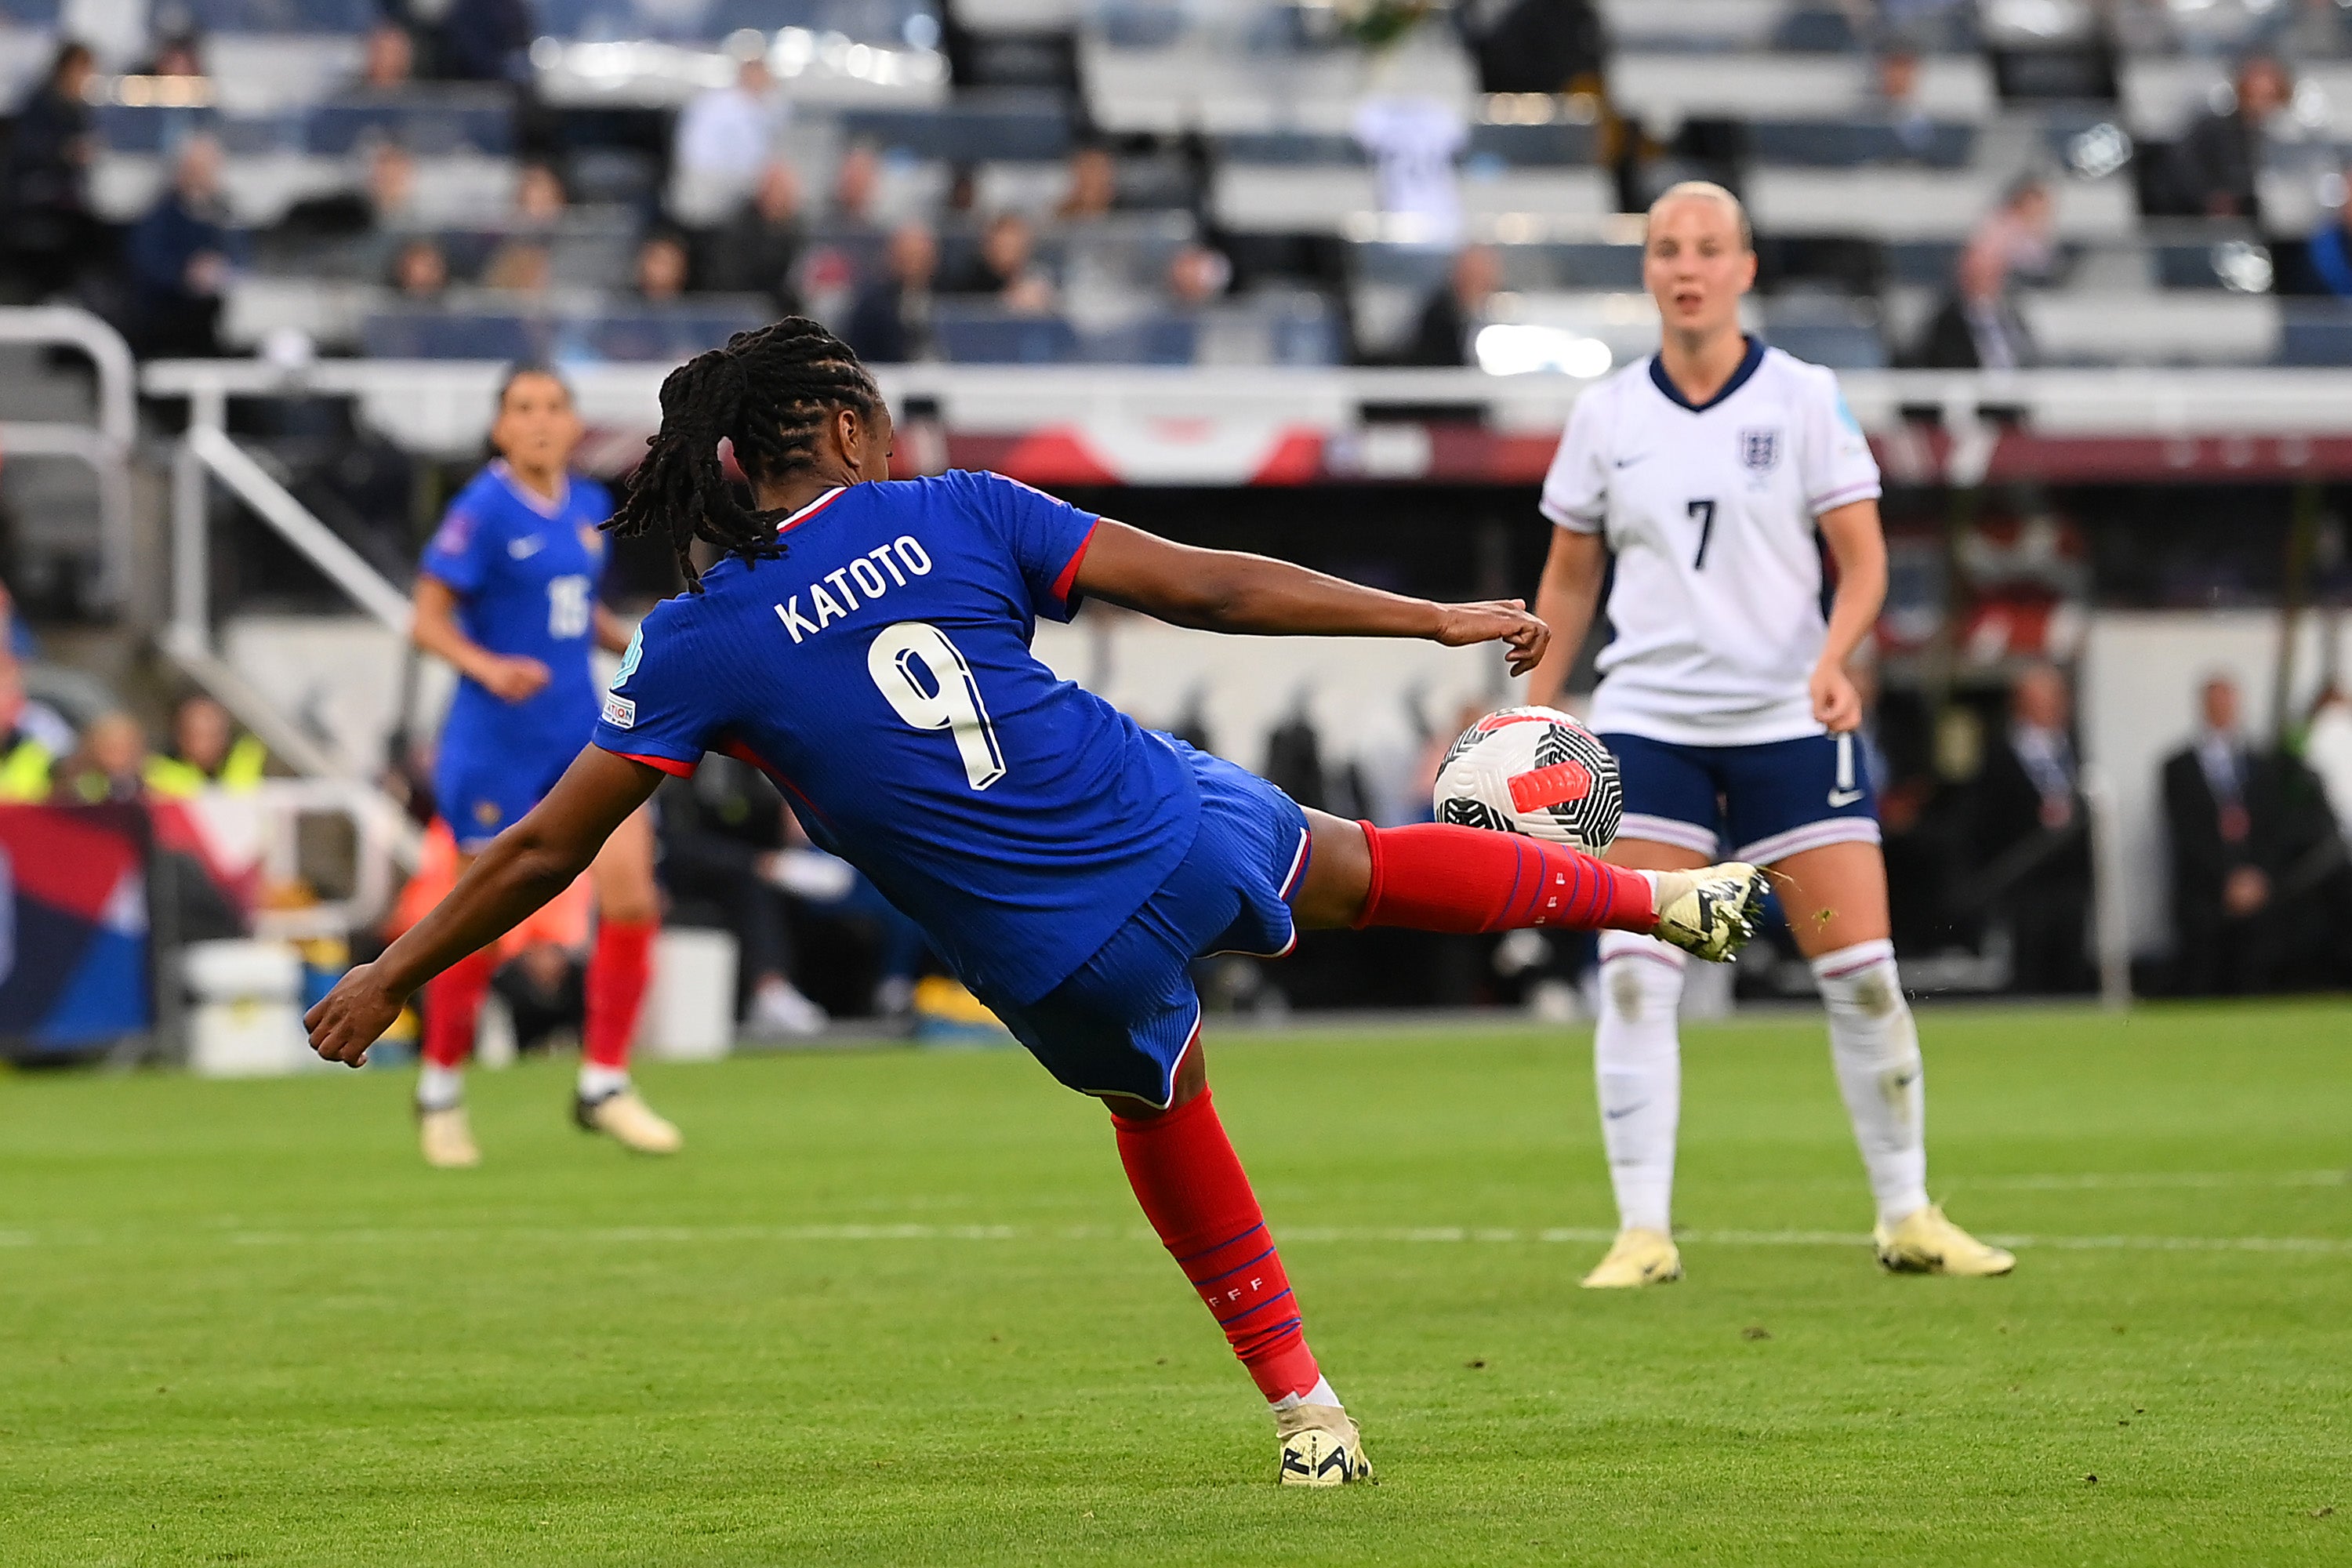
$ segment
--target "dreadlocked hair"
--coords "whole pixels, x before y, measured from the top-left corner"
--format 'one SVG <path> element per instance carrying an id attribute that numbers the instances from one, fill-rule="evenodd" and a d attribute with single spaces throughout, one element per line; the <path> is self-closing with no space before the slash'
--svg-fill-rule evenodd
<path id="1" fill-rule="evenodd" d="M 690 592 L 702 591 L 691 548 L 698 538 L 751 561 L 782 556 L 776 515 L 746 505 L 722 470 L 718 445 L 727 439 L 746 479 L 772 482 L 816 461 L 817 437 L 829 416 L 845 407 L 871 419 L 883 401 L 870 374 L 844 342 L 814 321 L 795 315 L 730 337 L 725 346 L 691 359 L 667 376 L 660 392 L 662 421 L 606 529 L 617 536 L 665 535 Z"/>

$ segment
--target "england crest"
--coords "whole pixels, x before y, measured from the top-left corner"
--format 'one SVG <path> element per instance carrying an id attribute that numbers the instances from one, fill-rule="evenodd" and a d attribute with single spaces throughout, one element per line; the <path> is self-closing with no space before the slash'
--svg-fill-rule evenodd
<path id="1" fill-rule="evenodd" d="M 1780 431 L 1775 427 L 1753 427 L 1742 430 L 1739 435 L 1741 462 L 1751 473 L 1761 476 L 1776 468 L 1780 454 Z"/>

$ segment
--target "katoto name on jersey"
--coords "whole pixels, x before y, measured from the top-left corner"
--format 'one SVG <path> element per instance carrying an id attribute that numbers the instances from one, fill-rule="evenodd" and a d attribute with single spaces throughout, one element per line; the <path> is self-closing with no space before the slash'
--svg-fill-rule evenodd
<path id="1" fill-rule="evenodd" d="M 890 543 L 851 559 L 846 565 L 807 585 L 808 611 L 803 613 L 800 593 L 772 606 L 796 645 L 866 604 L 883 598 L 893 585 L 904 588 L 911 577 L 927 576 L 933 569 L 932 560 L 920 542 L 911 535 L 902 535 Z"/>

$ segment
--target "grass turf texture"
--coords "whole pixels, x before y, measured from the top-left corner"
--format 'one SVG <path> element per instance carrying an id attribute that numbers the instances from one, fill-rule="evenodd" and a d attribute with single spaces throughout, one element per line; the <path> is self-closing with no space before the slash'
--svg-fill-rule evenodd
<path id="1" fill-rule="evenodd" d="M 1384 1485 L 1323 1495 L 1277 1491 L 1263 1406 L 1131 1205 L 1100 1110 L 1058 1090 L 1019 1053 L 772 1057 L 643 1073 L 651 1099 L 688 1131 L 681 1159 L 637 1161 L 567 1126 L 569 1075 L 543 1067 L 476 1078 L 471 1102 L 489 1163 L 477 1173 L 428 1173 L 412 1152 L 404 1074 L 219 1084 L 161 1076 L 0 1079 L 0 1559 L 11 1563 L 1380 1562 L 2352 1561 L 2352 1188 L 2341 1181 L 2352 1110 L 2352 1009 L 2337 1006 L 1928 1016 L 1932 1179 L 1962 1221 L 1990 1233 L 2090 1241 L 2021 1246 L 2019 1274 L 1995 1282 L 1882 1277 L 1860 1243 L 1868 1206 L 1815 1020 L 1691 1031 L 1680 1207 L 1689 1279 L 1637 1294 L 1575 1289 L 1612 1221 L 1581 1031 L 1307 1034 L 1212 1047 L 1221 1106 L 1285 1247 L 1321 1359 L 1362 1421 Z M 2161 1237 L 2279 1244 L 2158 1249 Z"/>

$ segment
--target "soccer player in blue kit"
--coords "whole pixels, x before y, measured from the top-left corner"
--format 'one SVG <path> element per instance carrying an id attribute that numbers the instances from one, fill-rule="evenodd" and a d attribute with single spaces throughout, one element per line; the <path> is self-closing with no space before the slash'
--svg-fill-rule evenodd
<path id="1" fill-rule="evenodd" d="M 567 883 L 661 782 L 719 750 L 763 769 L 816 840 L 862 869 L 1058 1080 L 1109 1102 L 1121 1161 L 1146 1216 L 1205 1302 L 1275 1413 L 1282 1483 L 1327 1487 L 1370 1477 L 1357 1429 L 1309 1351 L 1285 1268 L 1208 1093 L 1190 963 L 1209 952 L 1287 952 L 1297 929 L 1385 925 L 1477 932 L 1531 926 L 1633 930 L 1719 960 L 1750 935 L 1764 888 L 1755 868 L 1734 864 L 1674 873 L 1630 872 L 1533 837 L 1433 823 L 1387 830 L 1306 810 L 1251 773 L 1135 724 L 1100 699 L 1054 676 L 1029 650 L 1036 616 L 1066 619 L 1087 594 L 1182 625 L 1236 633 L 1414 637 L 1454 647 L 1500 641 L 1519 673 L 1541 658 L 1549 633 L 1518 602 L 1443 605 L 1361 587 L 1274 560 L 1171 544 L 989 473 L 889 481 L 892 422 L 872 379 L 846 347 L 814 322 L 790 317 L 686 363 L 662 387 L 663 424 L 611 528 L 668 537 L 696 590 L 656 607 L 625 656 L 590 745 L 536 809 L 491 845 L 446 900 L 377 961 L 352 971 L 305 1020 L 320 1056 L 356 1065 L 417 986 L 509 928 Z M 760 510 L 745 510 L 720 469 L 719 444 L 730 441 Z M 696 582 L 688 551 L 698 537 L 728 552 Z"/>
<path id="2" fill-rule="evenodd" d="M 421 648 L 446 659 L 461 675 L 438 745 L 434 788 L 462 858 L 474 856 L 536 805 L 560 777 L 595 726 L 598 700 L 590 658 L 594 643 L 619 652 L 629 630 L 598 598 L 611 500 L 601 486 L 568 472 L 582 428 L 567 385 L 549 370 L 527 367 L 509 373 L 500 389 L 490 439 L 501 455 L 461 489 L 425 552 L 414 595 L 413 638 Z M 673 1153 L 681 1142 L 676 1129 L 646 1107 L 629 1083 L 627 1056 L 648 980 L 658 915 L 650 816 L 640 811 L 621 823 L 592 865 L 598 925 L 586 981 L 586 1013 L 574 1110 L 579 1124 L 646 1153 Z M 470 1167 L 480 1159 L 459 1095 L 478 1014 L 497 962 L 488 947 L 446 968 L 429 987 L 416 1102 L 422 1153 L 435 1166 Z"/>

